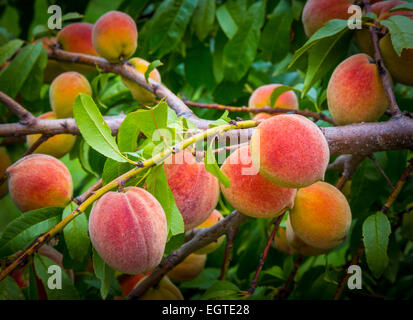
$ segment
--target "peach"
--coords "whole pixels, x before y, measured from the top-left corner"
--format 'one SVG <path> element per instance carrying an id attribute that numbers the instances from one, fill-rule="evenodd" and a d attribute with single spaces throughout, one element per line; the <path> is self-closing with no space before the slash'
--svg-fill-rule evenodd
<path id="1" fill-rule="evenodd" d="M 169 278 L 175 281 L 189 281 L 195 278 L 200 275 L 204 268 L 207 258 L 206 254 L 199 255 L 201 254 L 196 254 L 192 253 L 186 257 L 183 261 L 173 268 L 168 274 Z"/>
<path id="2" fill-rule="evenodd" d="M 219 186 L 218 179 L 213 175 L 205 170 L 205 166 L 203 162 L 197 162 L 195 158 L 187 149 L 173 155 L 166 160 L 165 159 L 164 168 L 168 184 L 173 194 L 177 206 L 183 217 L 185 226 L 185 230 L 189 230 L 197 226 L 206 220 L 210 215 L 218 203 L 219 197 Z"/>
<path id="3" fill-rule="evenodd" d="M 289 244 L 287 240 L 286 228 L 280 226 L 278 229 L 273 241 L 273 247 L 277 250 L 288 254 L 292 254 L 293 250 Z"/>
<path id="4" fill-rule="evenodd" d="M 308 0 L 305 5 L 303 10 L 302 17 L 302 22 L 304 26 L 304 30 L 307 36 L 310 37 L 327 22 L 333 19 L 347 19 L 352 15 L 348 13 L 349 6 L 353 4 L 355 0 Z"/>
<path id="5" fill-rule="evenodd" d="M 285 188 L 273 184 L 262 176 L 254 166 L 252 162 L 248 145 L 240 148 L 233 152 L 224 162 L 221 168 L 222 172 L 230 179 L 230 187 L 226 188 L 221 184 L 222 192 L 227 201 L 236 209 L 242 213 L 251 217 L 264 218 L 271 218 L 279 216 L 288 208 L 292 208 L 296 191 L 295 189 Z M 274 116 L 272 119 L 278 118 Z"/>
<path id="6" fill-rule="evenodd" d="M 250 142 L 252 162 L 258 168 L 261 175 L 276 185 L 287 188 L 296 188 L 308 186 L 316 181 L 324 179 L 324 175 L 329 161 L 329 151 L 328 144 L 324 136 L 318 127 L 310 120 L 300 115 L 293 115 L 286 114 L 273 117 L 261 123 L 254 131 Z"/>
<path id="7" fill-rule="evenodd" d="M 51 137 L 44 142 L 38 147 L 36 149 L 33 153 L 47 154 L 59 158 L 70 152 L 74 145 L 76 140 L 76 136 L 69 134 L 59 134 Z M 28 135 L 26 138 L 28 146 L 31 147 L 41 136 L 41 134 L 34 134 L 32 135 Z M 38 119 L 56 119 L 54 112 L 48 112 L 38 117 Z"/>
<path id="8" fill-rule="evenodd" d="M 139 300 L 185 300 L 181 292 L 171 281 L 167 276 L 164 276 L 157 285 L 148 289 L 143 295 L 139 297 Z M 146 278 L 144 278 L 139 281 L 137 285 L 138 285 Z"/>
<path id="9" fill-rule="evenodd" d="M 322 249 L 331 249 L 344 242 L 350 227 L 352 218 L 350 207 L 346 198 L 336 187 L 324 182 L 317 182 L 309 186 L 298 190 L 295 200 L 294 208 L 290 212 L 291 225 L 294 231 L 300 239 L 311 246 Z"/>
<path id="10" fill-rule="evenodd" d="M 0 179 L 4 177 L 5 174 L 7 169 L 11 164 L 12 163 L 8 153 L 6 149 L 2 147 L 1 149 L 0 147 Z M 8 186 L 7 181 L 4 181 L 0 186 L 0 199 L 4 197 L 8 192 Z"/>
<path id="11" fill-rule="evenodd" d="M 117 278 L 120 288 L 121 288 L 122 296 L 127 296 L 134 288 L 139 281 L 147 275 L 148 274 L 135 274 L 137 275 L 122 274 Z"/>
<path id="12" fill-rule="evenodd" d="M 388 102 L 381 80 L 378 69 L 373 59 L 369 56 L 365 54 L 357 54 L 348 58 L 339 64 L 334 71 L 329 81 L 327 89 L 327 101 L 329 110 L 333 118 L 339 125 L 343 125 L 360 122 L 373 122 L 379 119 L 384 113 L 388 106 Z"/>
<path id="13" fill-rule="evenodd" d="M 309 245 L 297 236 L 293 229 L 291 225 L 290 218 L 291 217 L 288 217 L 286 227 L 286 236 L 287 242 L 290 247 L 292 251 L 292 253 L 301 255 L 306 256 L 315 256 L 323 254 L 331 250 L 329 249 L 323 249 L 314 247 Z"/>
<path id="14" fill-rule="evenodd" d="M 92 96 L 92 89 L 90 85 L 88 80 L 82 75 L 76 72 L 65 72 L 54 79 L 50 86 L 49 95 L 50 102 L 52 109 L 55 113 L 58 118 L 66 118 L 73 117 L 73 108 L 74 102 L 77 96 L 81 93 L 86 94 Z"/>
<path id="15" fill-rule="evenodd" d="M 196 229 L 208 228 L 211 227 L 220 221 L 224 219 L 223 215 L 217 210 L 215 209 L 208 218 L 208 219 L 203 222 L 203 223 L 196 227 Z M 215 241 L 196 251 L 194 252 L 197 254 L 206 254 L 211 253 L 220 247 L 223 241 L 224 241 L 225 235 L 224 235 L 220 237 Z"/>
<path id="16" fill-rule="evenodd" d="M 82 22 L 78 22 L 69 25 L 65 27 L 58 33 L 57 37 L 57 41 L 63 50 L 76 53 L 80 53 L 94 56 L 98 56 L 92 42 L 92 33 L 93 25 L 89 23 Z M 77 71 L 81 73 L 88 73 L 93 72 L 97 68 L 90 66 L 83 65 L 76 63 L 66 62 L 62 63 L 62 67 L 68 70 L 73 71 L 71 70 Z"/>
<path id="17" fill-rule="evenodd" d="M 61 161 L 49 155 L 37 154 L 33 154 L 22 158 L 7 169 L 6 174 L 8 178 L 8 184 L 10 196 L 18 208 L 23 212 L 51 206 L 64 207 L 70 202 L 73 191 L 73 187 L 72 178 L 69 171 Z"/>
<path id="18" fill-rule="evenodd" d="M 135 187 L 124 188 L 123 192 L 108 192 L 101 197 L 93 206 L 89 219 L 89 231 L 92 244 L 105 262 L 111 267 L 124 273 L 133 274 L 143 273 L 152 269 L 159 264 L 163 255 L 168 233 L 165 213 L 162 207 L 155 197 L 144 189 Z"/>
<path id="19" fill-rule="evenodd" d="M 258 88 L 253 92 L 249 99 L 249 103 L 248 104 L 249 108 L 262 108 L 267 107 L 287 109 L 298 110 L 298 101 L 296 96 L 293 91 L 288 91 L 280 95 L 273 105 L 271 105 L 271 95 L 274 89 L 283 85 L 279 84 L 268 84 L 270 85 L 265 85 Z M 264 119 L 273 115 L 266 115 L 260 113 L 260 114 L 254 116 L 254 120 Z"/>
<path id="20" fill-rule="evenodd" d="M 92 39 L 94 47 L 98 54 L 110 62 L 117 63 L 129 58 L 136 51 L 137 45 L 138 33 L 136 23 L 128 14 L 117 11 L 109 11 L 98 19 L 95 24 L 92 31 Z"/>
<path id="21" fill-rule="evenodd" d="M 142 103 L 151 103 L 155 101 L 156 96 L 147 90 L 143 88 L 134 82 L 125 78 L 122 78 L 123 83 L 129 88 L 131 92 L 133 97 L 138 101 Z M 138 72 L 143 73 L 144 75 L 150 64 L 149 62 L 143 59 L 139 58 L 133 58 L 128 61 Z M 149 74 L 149 78 L 159 83 L 161 82 L 161 77 L 157 69 L 153 69 Z"/>

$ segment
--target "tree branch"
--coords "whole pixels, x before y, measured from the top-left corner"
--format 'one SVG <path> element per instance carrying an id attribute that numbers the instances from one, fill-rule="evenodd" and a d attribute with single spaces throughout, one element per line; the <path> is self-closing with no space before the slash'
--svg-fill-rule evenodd
<path id="1" fill-rule="evenodd" d="M 0 102 L 4 104 L 9 110 L 11 112 L 16 115 L 19 119 L 20 124 L 24 125 L 25 126 L 30 126 L 36 123 L 36 117 L 34 117 L 31 113 L 18 103 L 10 97 L 4 93 L 0 91 Z"/>

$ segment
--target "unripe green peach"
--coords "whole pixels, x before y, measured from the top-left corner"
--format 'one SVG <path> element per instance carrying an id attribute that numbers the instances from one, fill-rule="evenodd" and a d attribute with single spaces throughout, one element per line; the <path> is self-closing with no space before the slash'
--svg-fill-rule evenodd
<path id="1" fill-rule="evenodd" d="M 338 246 L 345 240 L 351 224 L 352 217 L 350 207 L 346 198 L 336 187 L 324 182 L 317 182 L 309 186 L 298 190 L 295 200 L 294 208 L 290 212 L 291 225 L 294 231 L 300 239 L 311 246 L 322 249 L 331 249 Z"/>
<path id="2" fill-rule="evenodd" d="M 73 191 L 73 187 L 72 178 L 69 171 L 61 161 L 49 155 L 38 154 L 34 154 L 22 158 L 7 169 L 6 174 L 8 178 L 8 185 L 11 198 L 19 209 L 24 212 L 51 206 L 64 207 L 70 202 Z"/>
<path id="3" fill-rule="evenodd" d="M 151 103 L 155 101 L 156 96 L 147 90 L 132 81 L 122 77 L 123 82 L 130 90 L 134 99 L 142 103 Z M 139 73 L 145 74 L 145 73 L 149 66 L 149 62 L 143 59 L 139 58 L 133 58 L 128 61 Z M 161 77 L 157 69 L 153 69 L 149 74 L 149 78 L 158 83 L 162 82 L 161 81 Z"/>
<path id="4" fill-rule="evenodd" d="M 138 300 L 185 300 L 180 290 L 171 282 L 167 276 L 164 276 L 158 284 L 148 289 Z M 138 282 L 137 286 L 143 281 L 146 277 Z"/>
<path id="5" fill-rule="evenodd" d="M 7 151 L 3 146 L 1 149 L 0 147 L 0 179 L 4 176 L 7 169 L 11 164 L 12 163 Z M 7 181 L 4 181 L 0 186 L 0 199 L 4 197 L 8 192 L 8 186 Z"/>
<path id="6" fill-rule="evenodd" d="M 288 91 L 280 95 L 274 103 L 275 104 L 271 105 L 271 95 L 275 88 L 283 85 L 280 84 L 268 84 L 270 85 L 265 85 L 258 88 L 253 92 L 249 99 L 249 103 L 248 104 L 249 108 L 262 108 L 266 107 L 287 109 L 298 110 L 298 101 L 296 96 L 293 91 Z M 265 118 L 267 117 L 261 114 L 256 115 L 250 114 L 256 120 Z M 267 116 L 271 117 L 273 114 Z"/>
<path id="7" fill-rule="evenodd" d="M 211 227 L 220 221 L 224 219 L 223 215 L 217 210 L 215 209 L 208 218 L 207 220 L 206 220 L 201 224 L 196 227 L 196 229 L 208 228 Z M 211 253 L 220 247 L 223 241 L 224 241 L 225 235 L 224 235 L 220 237 L 215 241 L 196 251 L 194 252 L 197 254 L 207 254 Z"/>
<path id="8" fill-rule="evenodd" d="M 329 149 L 327 141 L 318 126 L 308 119 L 300 115 L 296 115 L 282 114 L 268 119 L 261 123 L 254 131 L 250 143 L 251 155 L 254 166 L 259 169 L 261 175 L 276 185 L 287 188 L 297 188 L 307 186 L 319 180 L 323 180 L 329 160 Z"/>
<path id="9" fill-rule="evenodd" d="M 161 260 L 164 252 L 168 232 L 165 213 L 162 207 L 155 197 L 144 189 L 135 187 L 129 187 L 120 192 L 107 192 L 93 205 L 89 219 L 89 231 L 91 240 L 94 247 L 105 262 L 111 267 L 124 273 L 135 274 L 147 272 L 157 266 Z"/>
<path id="10" fill-rule="evenodd" d="M 205 170 L 205 166 L 203 162 L 198 162 L 192 154 L 186 149 L 174 155 L 165 160 L 164 168 L 168 184 L 173 194 L 177 206 L 182 215 L 185 226 L 185 230 L 189 230 L 197 226 L 206 220 L 215 208 L 219 199 L 219 186 L 218 179 L 213 175 Z"/>
<path id="11" fill-rule="evenodd" d="M 76 140 L 76 136 L 69 134 L 59 134 L 53 136 L 49 138 L 38 147 L 37 147 L 33 153 L 46 154 L 59 158 L 70 152 L 74 145 Z M 28 135 L 26 138 L 28 146 L 31 147 L 41 136 L 41 134 L 34 134 L 32 135 Z M 48 112 L 38 117 L 38 119 L 56 119 L 54 112 Z"/>
<path id="12" fill-rule="evenodd" d="M 110 62 L 117 63 L 129 58 L 136 51 L 137 45 L 138 33 L 136 23 L 130 16 L 125 13 L 117 11 L 109 11 L 98 19 L 93 27 L 92 36 L 93 45 L 98 54 Z"/>
<path id="13" fill-rule="evenodd" d="M 235 209 L 248 216 L 260 218 L 271 218 L 279 216 L 287 209 L 293 206 L 296 190 L 287 188 L 279 187 L 263 177 L 253 165 L 248 145 L 240 148 L 235 151 L 226 159 L 221 168 L 222 172 L 230 179 L 230 187 L 228 188 L 221 184 L 221 189 L 223 194 L 226 199 Z M 266 121 L 277 118 L 278 117 L 274 117 Z"/>
<path id="14" fill-rule="evenodd" d="M 372 58 L 365 54 L 357 54 L 348 58 L 338 65 L 330 78 L 327 90 L 327 101 L 329 110 L 333 118 L 338 124 L 343 125 L 360 122 L 372 122 L 378 120 L 384 113 L 388 106 L 388 102 L 381 80 L 377 66 Z"/>
<path id="15" fill-rule="evenodd" d="M 86 94 L 92 96 L 92 90 L 90 85 L 87 79 L 82 75 L 76 72 L 66 72 L 61 74 L 56 78 L 55 78 L 51 84 L 49 92 L 50 103 L 53 110 L 58 118 L 68 118 L 73 117 L 73 112 L 74 102 L 77 96 L 81 93 Z"/>
<path id="16" fill-rule="evenodd" d="M 171 270 L 168 274 L 169 278 L 175 281 L 189 281 L 195 278 L 200 275 L 204 268 L 207 258 L 207 254 L 193 254 L 195 253 L 189 255 L 180 263 Z"/>

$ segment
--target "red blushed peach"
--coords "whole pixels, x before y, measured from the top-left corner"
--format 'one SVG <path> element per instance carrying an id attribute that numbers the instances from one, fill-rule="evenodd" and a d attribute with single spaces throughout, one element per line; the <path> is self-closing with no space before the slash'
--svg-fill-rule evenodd
<path id="1" fill-rule="evenodd" d="M 339 245 L 344 242 L 350 227 L 352 218 L 350 207 L 346 198 L 336 187 L 324 182 L 317 182 L 310 186 L 298 190 L 295 200 L 294 208 L 290 212 L 291 225 L 294 231 L 300 239 L 311 246 L 323 249 L 331 249 Z"/>
<path id="2" fill-rule="evenodd" d="M 68 118 L 73 117 L 73 112 L 74 102 L 77 96 L 81 93 L 86 94 L 92 96 L 92 90 L 90 85 L 88 81 L 84 76 L 79 73 L 75 72 L 66 72 L 61 74 L 56 78 L 52 81 L 49 91 L 49 97 L 51 106 L 57 117 L 58 118 Z"/>
<path id="3" fill-rule="evenodd" d="M 198 255 L 200 254 L 190 254 L 179 264 L 172 269 L 168 274 L 169 278 L 175 281 L 189 281 L 195 278 L 200 275 L 204 268 L 207 258 L 207 254 Z"/>
<path id="4" fill-rule="evenodd" d="M 318 180 L 323 180 L 324 176 L 329 160 L 329 151 L 328 144 L 324 136 L 318 127 L 311 121 L 300 115 L 278 115 L 263 122 L 255 129 L 250 142 L 252 161 L 262 176 L 279 186 L 289 188 L 297 188 L 307 186 Z"/>
<path id="5" fill-rule="evenodd" d="M 89 231 L 91 240 L 94 247 L 105 262 L 111 267 L 124 273 L 135 274 L 147 272 L 157 266 L 161 260 L 163 255 L 167 237 L 167 224 L 164 210 L 154 196 L 142 188 L 131 187 L 124 189 L 124 192 L 109 192 L 102 196 L 94 205 L 91 212 L 89 220 Z"/>
<path id="6" fill-rule="evenodd" d="M 296 96 L 293 91 L 288 91 L 279 96 L 273 105 L 271 105 L 271 95 L 274 89 L 283 85 L 279 84 L 270 84 L 259 87 L 255 90 L 250 97 L 248 104 L 249 108 L 262 108 L 266 107 L 279 108 L 285 109 L 298 110 L 298 101 Z M 258 115 L 250 114 L 256 120 L 263 118 L 263 114 L 257 119 Z M 273 115 L 269 115 L 269 117 Z"/>
<path id="7" fill-rule="evenodd" d="M 117 63 L 129 58 L 136 51 L 137 45 L 138 33 L 136 23 L 130 16 L 125 13 L 117 11 L 110 11 L 99 18 L 94 25 L 92 35 L 92 39 L 94 47 L 98 54 L 110 62 Z"/>
<path id="8" fill-rule="evenodd" d="M 260 218 L 271 218 L 279 216 L 287 209 L 293 206 L 296 190 L 287 188 L 280 187 L 272 183 L 263 177 L 254 166 L 252 162 L 248 146 L 243 146 L 235 151 L 226 159 L 221 168 L 222 172 L 230 179 L 230 187 L 227 188 L 221 184 L 221 189 L 223 194 L 227 200 L 235 209 L 248 216 Z"/>
<path id="9" fill-rule="evenodd" d="M 76 140 L 76 136 L 69 134 L 59 134 L 51 137 L 44 142 L 38 147 L 36 149 L 33 153 L 47 154 L 59 158 L 70 152 L 74 145 Z M 32 135 L 28 135 L 26 138 L 28 146 L 31 147 L 41 136 L 41 134 L 34 134 Z M 38 119 L 56 119 L 56 115 L 52 112 L 48 112 L 38 117 Z"/>
<path id="10" fill-rule="evenodd" d="M 138 274 L 134 275 L 124 274 L 120 275 L 117 279 L 122 292 L 122 296 L 127 296 L 135 287 L 137 283 L 147 275 L 150 273 L 146 273 L 148 274 Z"/>
<path id="11" fill-rule="evenodd" d="M 134 82 L 125 78 L 122 78 L 123 83 L 129 88 L 131 92 L 133 97 L 138 101 L 142 103 L 151 103 L 155 101 L 156 96 L 147 90 L 140 86 Z M 143 59 L 139 58 L 133 58 L 128 61 L 139 73 L 145 74 L 145 73 L 149 66 L 149 62 Z M 149 78 L 158 83 L 161 83 L 161 77 L 157 69 L 153 69 L 149 74 Z"/>
<path id="12" fill-rule="evenodd" d="M 333 118 L 338 124 L 343 125 L 360 122 L 372 122 L 378 120 L 384 113 L 389 105 L 386 96 L 380 77 L 378 69 L 373 59 L 369 56 L 365 54 L 357 54 L 348 58 L 338 65 L 334 71 L 329 81 L 327 91 L 327 101 L 329 110 Z"/>
<path id="13" fill-rule="evenodd" d="M 274 238 L 273 245 L 274 248 L 281 252 L 287 253 L 288 254 L 292 254 L 293 250 L 292 248 L 287 241 L 286 228 L 280 226 L 278 229 L 276 234 Z"/>
<path id="14" fill-rule="evenodd" d="M 6 174 L 8 178 L 8 184 L 10 196 L 18 208 L 23 212 L 51 206 L 64 207 L 68 204 L 72 197 L 73 187 L 72 179 L 69 171 L 63 163 L 52 156 L 40 154 L 34 154 L 22 158 L 7 169 Z"/>
<path id="15" fill-rule="evenodd" d="M 304 30 L 307 36 L 310 37 L 327 22 L 333 19 L 348 19 L 352 14 L 348 13 L 348 9 L 354 2 L 354 0 L 308 0 L 305 5 L 303 10 L 302 17 L 302 22 L 304 26 Z"/>
<path id="16" fill-rule="evenodd" d="M 158 284 L 148 289 L 138 300 L 185 300 L 181 292 L 170 280 L 167 276 L 164 276 Z M 139 281 L 137 285 L 139 285 L 146 277 Z"/>
<path id="17" fill-rule="evenodd" d="M 211 227 L 225 218 L 223 216 L 218 210 L 213 210 L 213 211 L 209 217 L 203 223 L 196 227 L 196 229 L 208 228 Z M 219 248 L 224 240 L 225 236 L 226 235 L 223 235 L 213 242 L 200 249 L 195 252 L 197 254 L 207 254 L 212 252 Z"/>
<path id="18" fill-rule="evenodd" d="M 0 148 L 0 177 L 2 177 L 4 176 L 7 169 L 11 164 L 11 160 L 5 148 Z M 4 197 L 8 192 L 8 186 L 7 181 L 4 181 L 0 186 L 0 199 Z"/>
<path id="19" fill-rule="evenodd" d="M 172 192 L 177 206 L 183 217 L 185 226 L 185 230 L 189 230 L 197 226 L 206 220 L 210 215 L 218 203 L 219 197 L 219 186 L 218 179 L 210 173 L 206 171 L 205 166 L 203 162 L 197 162 L 195 158 L 187 149 L 173 155 L 165 160 L 164 167 L 169 186 Z"/>

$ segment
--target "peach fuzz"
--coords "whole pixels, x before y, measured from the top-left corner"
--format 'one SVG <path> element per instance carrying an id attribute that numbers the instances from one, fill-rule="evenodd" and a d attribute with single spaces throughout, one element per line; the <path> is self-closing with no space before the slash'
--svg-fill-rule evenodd
<path id="1" fill-rule="evenodd" d="M 76 140 L 76 136 L 69 134 L 59 134 L 53 136 L 49 138 L 38 147 L 36 149 L 34 152 L 35 153 L 45 154 L 53 156 L 57 158 L 61 158 L 62 157 L 69 152 L 70 152 L 74 145 Z M 41 136 L 41 134 L 34 134 L 32 135 L 28 135 L 26 138 L 28 146 L 31 147 Z M 49 112 L 37 117 L 39 119 L 56 119 L 54 112 Z"/>
<path id="2" fill-rule="evenodd" d="M 230 188 L 225 188 L 221 183 L 221 189 L 224 196 L 229 203 L 236 209 L 247 216 L 259 218 L 271 218 L 279 216 L 287 209 L 293 207 L 296 190 L 277 186 L 266 179 L 257 171 L 252 162 L 248 145 L 240 148 L 233 152 L 224 162 L 221 168 L 222 172 L 230 179 Z"/>
<path id="3" fill-rule="evenodd" d="M 124 188 L 123 192 L 109 192 L 103 195 L 93 206 L 89 219 L 89 232 L 92 244 L 105 262 L 111 267 L 124 273 L 135 274 L 147 272 L 157 266 L 161 260 L 163 255 L 168 233 L 165 212 L 160 204 L 153 195 L 141 188 L 134 187 Z"/>
<path id="4" fill-rule="evenodd" d="M 136 23 L 128 14 L 117 11 L 109 11 L 98 19 L 93 27 L 92 36 L 92 40 L 94 47 L 98 54 L 110 62 L 117 63 L 129 58 L 136 51 L 137 45 L 138 33 Z"/>
<path id="5" fill-rule="evenodd" d="M 164 168 L 168 184 L 173 194 L 177 206 L 183 217 L 185 226 L 185 230 L 189 230 L 197 226 L 206 220 L 210 215 L 218 203 L 219 197 L 219 186 L 218 179 L 210 173 L 206 171 L 205 166 L 203 162 L 197 162 L 195 157 L 186 149 L 167 158 L 164 163 Z"/>
<path id="6" fill-rule="evenodd" d="M 329 160 L 329 149 L 327 141 L 319 128 L 310 120 L 300 115 L 291 115 L 283 114 L 266 120 L 259 125 L 253 133 L 250 143 L 252 160 L 256 168 L 258 168 L 261 175 L 276 185 L 287 188 L 298 188 L 307 186 L 319 180 L 323 180 L 324 176 Z"/>
<path id="7" fill-rule="evenodd" d="M 125 78 L 122 78 L 123 83 L 129 88 L 131 92 L 133 97 L 138 101 L 142 103 L 150 103 L 155 101 L 155 95 L 150 92 L 132 81 Z M 143 73 L 144 75 L 150 64 L 149 62 L 143 59 L 139 58 L 133 58 L 128 61 L 138 72 Z M 153 69 L 149 74 L 149 78 L 158 83 L 161 83 L 161 77 L 157 69 Z"/>
<path id="8" fill-rule="evenodd" d="M 378 69 L 373 59 L 369 56 L 365 54 L 357 54 L 348 58 L 339 64 L 334 71 L 329 81 L 327 89 L 327 101 L 329 110 L 334 120 L 340 125 L 362 122 L 373 122 L 379 119 L 384 113 L 388 107 L 388 103 L 384 89 L 382 85 Z"/>
<path id="9" fill-rule="evenodd" d="M 90 85 L 88 80 L 82 75 L 76 72 L 66 72 L 61 74 L 56 78 L 52 81 L 49 91 L 49 97 L 51 106 L 57 117 L 58 118 L 68 118 L 73 117 L 73 108 L 74 102 L 77 96 L 81 93 L 86 94 L 92 96 L 92 89 Z"/>
<path id="10" fill-rule="evenodd" d="M 173 268 L 168 274 L 169 278 L 175 281 L 189 281 L 195 278 L 200 275 L 204 268 L 207 258 L 206 254 L 201 255 L 192 253 L 186 257 L 183 261 Z"/>
<path id="11" fill-rule="evenodd" d="M 11 164 L 12 163 L 8 153 L 7 152 L 6 148 L 2 147 L 1 149 L 0 147 L 0 177 L 3 177 L 7 169 Z M 3 198 L 8 192 L 8 186 L 7 181 L 4 181 L 0 186 L 0 198 Z"/>
<path id="12" fill-rule="evenodd" d="M 150 288 L 141 296 L 140 295 L 139 300 L 185 300 L 181 292 L 171 281 L 167 276 L 164 276 L 157 285 Z M 139 281 L 137 285 L 139 285 L 146 277 Z"/>
<path id="13" fill-rule="evenodd" d="M 293 91 L 288 91 L 280 95 L 273 105 L 270 105 L 271 101 L 271 95 L 274 89 L 283 85 L 279 84 L 270 84 L 259 87 L 255 90 L 250 97 L 248 104 L 249 108 L 262 108 L 267 107 L 287 109 L 298 110 L 298 101 L 296 96 Z M 266 117 L 260 114 L 253 116 L 255 120 L 266 118 Z M 269 115 L 269 117 L 273 115 Z"/>
<path id="14" fill-rule="evenodd" d="M 317 182 L 310 186 L 298 190 L 295 200 L 294 208 L 290 212 L 291 225 L 294 231 L 300 239 L 311 246 L 322 249 L 331 249 L 339 245 L 344 242 L 350 227 L 352 218 L 350 207 L 346 198 L 336 187 L 324 182 Z"/>
<path id="15" fill-rule="evenodd" d="M 208 219 L 203 222 L 203 223 L 196 227 L 196 229 L 207 228 L 211 227 L 220 221 L 224 219 L 223 215 L 217 210 L 215 209 L 208 218 Z M 225 235 L 224 235 L 220 237 L 215 241 L 196 251 L 194 252 L 197 254 L 206 254 L 211 253 L 220 247 L 223 241 L 224 241 Z"/>
<path id="16" fill-rule="evenodd" d="M 352 15 L 348 11 L 349 6 L 353 4 L 355 0 L 308 0 L 305 5 L 303 10 L 302 17 L 302 22 L 304 26 L 304 30 L 307 36 L 310 37 L 327 22 L 333 19 L 347 19 Z"/>
<path id="17" fill-rule="evenodd" d="M 70 202 L 73 191 L 73 187 L 72 178 L 69 171 L 61 161 L 49 155 L 38 154 L 34 154 L 22 158 L 7 169 L 6 174 L 8 178 L 8 184 L 10 196 L 18 208 L 23 212 L 29 211 L 41 208 L 54 206 L 59 207 L 64 207 Z"/>

